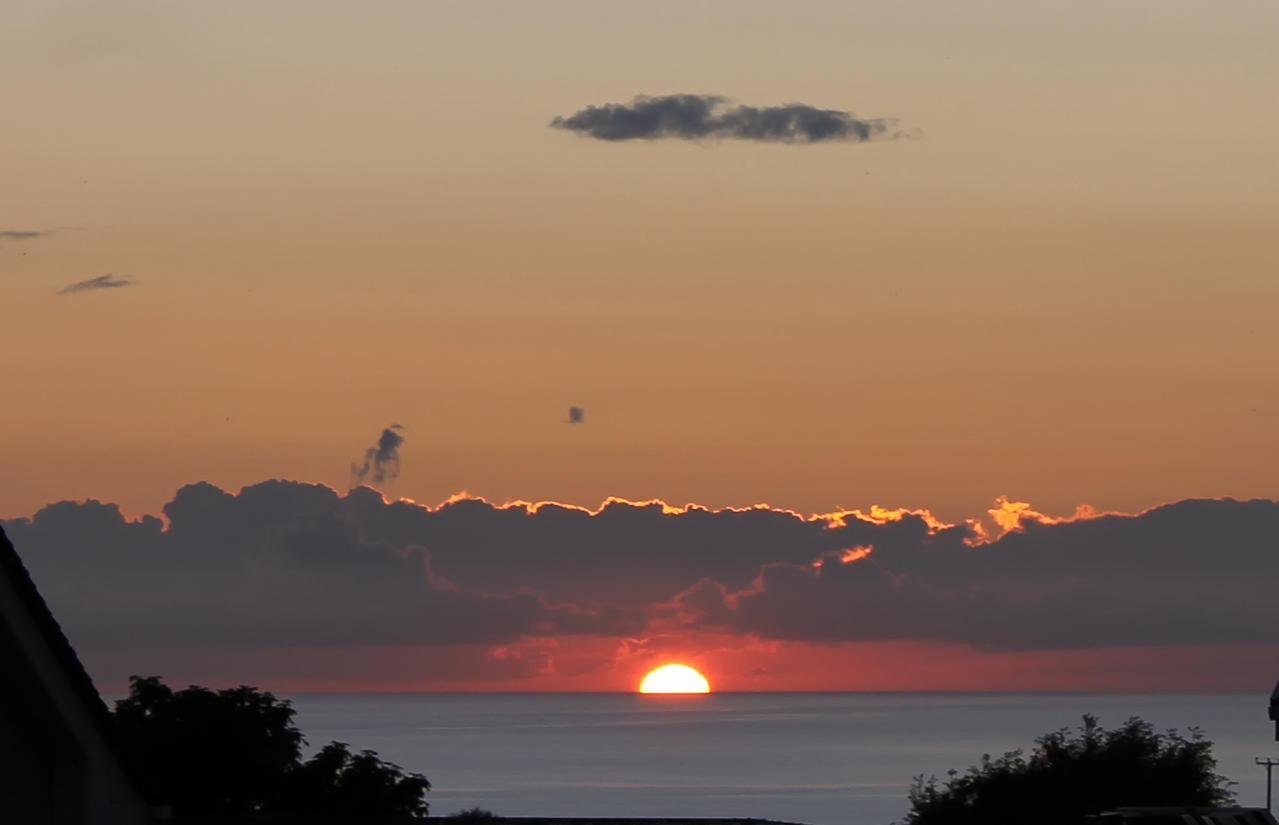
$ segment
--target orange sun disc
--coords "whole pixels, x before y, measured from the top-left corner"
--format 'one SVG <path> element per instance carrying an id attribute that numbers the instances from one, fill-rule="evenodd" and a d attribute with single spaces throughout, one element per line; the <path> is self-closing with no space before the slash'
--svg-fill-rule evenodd
<path id="1" fill-rule="evenodd" d="M 665 664 L 649 672 L 640 683 L 639 692 L 645 694 L 705 694 L 710 692 L 709 684 L 706 678 L 694 668 L 681 664 Z"/>

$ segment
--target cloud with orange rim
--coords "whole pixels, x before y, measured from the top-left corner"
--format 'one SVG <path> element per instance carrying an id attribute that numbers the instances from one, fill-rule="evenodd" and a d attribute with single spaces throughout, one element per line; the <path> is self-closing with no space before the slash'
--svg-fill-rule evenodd
<path id="1" fill-rule="evenodd" d="M 1135 514 L 1099 513 L 1085 507 L 1066 517 L 1049 516 L 1024 503 L 1001 498 L 982 519 L 951 525 L 922 509 L 869 508 L 808 515 L 764 505 L 723 509 L 610 499 L 594 509 L 554 502 L 493 503 L 462 495 L 435 506 L 386 499 L 367 487 L 342 493 L 321 485 L 272 480 L 231 493 L 202 482 L 180 489 L 159 517 L 127 520 L 114 504 L 64 501 L 3 525 L 68 634 L 95 661 L 119 662 L 122 668 L 161 670 L 167 651 L 242 653 L 275 649 L 322 651 L 407 647 L 470 649 L 491 663 L 473 670 L 505 679 L 598 672 L 619 659 L 625 640 L 664 639 L 665 649 L 688 651 L 690 638 L 742 639 L 744 644 L 840 645 L 907 642 L 1013 654 L 1115 649 L 1268 645 L 1279 611 L 1270 584 L 1278 579 L 1279 504 L 1273 501 L 1187 500 Z M 572 650 L 595 650 L 571 665 Z"/>

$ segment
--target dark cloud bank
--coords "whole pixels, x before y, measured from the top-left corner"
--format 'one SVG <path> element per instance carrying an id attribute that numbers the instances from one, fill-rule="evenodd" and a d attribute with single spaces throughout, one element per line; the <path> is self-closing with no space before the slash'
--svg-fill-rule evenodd
<path id="1" fill-rule="evenodd" d="M 94 649 L 156 645 L 211 650 L 295 645 L 322 646 L 501 644 L 529 637 L 636 635 L 653 628 L 742 633 L 769 639 L 826 642 L 908 639 L 960 643 L 988 650 L 1046 650 L 1148 645 L 1271 643 L 1279 615 L 1279 504 L 1271 501 L 1187 500 L 1134 516 L 1112 515 L 1053 524 L 1031 518 L 998 539 L 981 544 L 970 526 L 941 526 L 916 513 L 866 519 L 849 514 L 812 518 L 765 508 L 720 511 L 612 501 L 597 512 L 555 504 L 501 507 L 466 497 L 433 509 L 405 502 L 388 503 L 367 487 L 342 495 L 325 487 L 273 480 L 232 494 L 201 482 L 181 489 L 158 517 L 127 521 L 116 506 L 93 501 L 56 503 L 4 527 L 75 643 Z"/>
<path id="2" fill-rule="evenodd" d="M 864 119 L 846 111 L 823 109 L 799 103 L 761 107 L 733 104 L 727 99 L 716 95 L 676 94 L 653 97 L 638 96 L 628 103 L 613 103 L 585 108 L 565 117 L 554 117 L 550 126 L 606 141 L 673 139 L 695 140 L 726 139 L 789 143 L 856 142 L 904 137 L 894 119 Z"/>

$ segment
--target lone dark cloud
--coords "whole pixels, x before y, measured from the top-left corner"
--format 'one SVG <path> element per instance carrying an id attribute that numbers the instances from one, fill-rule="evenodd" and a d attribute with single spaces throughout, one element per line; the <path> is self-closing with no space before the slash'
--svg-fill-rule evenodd
<path id="1" fill-rule="evenodd" d="M 362 461 L 351 465 L 352 485 L 368 480 L 378 483 L 398 477 L 400 468 L 400 460 L 398 450 L 405 438 L 396 431 L 403 428 L 398 424 L 394 424 L 383 430 L 376 445 L 367 449 Z"/>
<path id="2" fill-rule="evenodd" d="M 18 241 L 29 240 L 46 236 L 53 234 L 55 230 L 0 230 L 0 241 Z"/>
<path id="3" fill-rule="evenodd" d="M 576 406 L 570 406 L 568 414 L 568 423 L 574 424 L 583 423 L 584 421 L 584 409 Z"/>
<path id="4" fill-rule="evenodd" d="M 132 285 L 132 281 L 107 274 L 68 285 L 57 290 L 57 294 L 62 295 L 105 289 L 119 288 Z"/>
<path id="5" fill-rule="evenodd" d="M 731 139 L 787 143 L 854 142 L 901 137 L 894 119 L 863 119 L 847 111 L 822 109 L 799 103 L 762 107 L 731 104 L 728 99 L 715 95 L 677 94 L 653 97 L 637 96 L 630 103 L 590 106 L 566 117 L 555 117 L 550 126 L 606 141 L 671 138 L 688 140 Z"/>

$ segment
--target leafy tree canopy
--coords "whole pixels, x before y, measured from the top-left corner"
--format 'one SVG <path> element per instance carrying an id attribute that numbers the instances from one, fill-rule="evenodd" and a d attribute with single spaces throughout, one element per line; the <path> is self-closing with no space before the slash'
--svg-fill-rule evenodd
<path id="1" fill-rule="evenodd" d="M 1115 729 L 1104 729 L 1093 716 L 1085 715 L 1079 730 L 1062 729 L 1039 738 L 1029 756 L 1018 749 L 993 759 L 988 755 L 965 773 L 951 771 L 945 781 L 917 776 L 909 793 L 911 809 L 905 820 L 907 825 L 1017 825 L 1032 821 L 1046 825 L 1079 825 L 1088 815 L 1124 806 L 1221 806 L 1234 802 L 1227 778 L 1217 774 L 1210 743 L 1197 728 L 1189 728 L 1189 738 L 1172 731 L 1157 733 L 1149 723 L 1134 716 Z"/>
<path id="2" fill-rule="evenodd" d="M 449 818 L 461 820 L 490 820 L 498 818 L 492 811 L 475 806 L 471 808 L 457 811 L 449 815 Z"/>
<path id="3" fill-rule="evenodd" d="M 352 754 L 345 743 L 331 742 L 303 763 L 300 757 L 305 740 L 293 723 L 294 710 L 288 701 L 247 686 L 217 691 L 195 686 L 174 692 L 157 677 L 131 677 L 129 696 L 116 702 L 114 714 L 124 749 L 157 798 L 172 805 L 176 814 L 189 815 L 267 813 L 339 815 L 343 814 L 427 816 L 428 807 L 424 797 L 430 786 L 426 778 L 380 760 L 372 750 Z"/>

